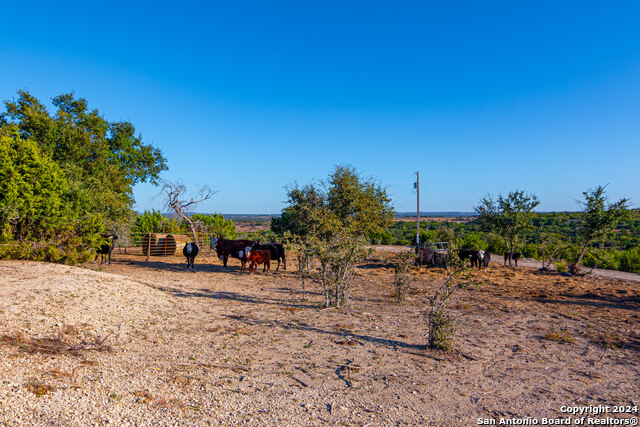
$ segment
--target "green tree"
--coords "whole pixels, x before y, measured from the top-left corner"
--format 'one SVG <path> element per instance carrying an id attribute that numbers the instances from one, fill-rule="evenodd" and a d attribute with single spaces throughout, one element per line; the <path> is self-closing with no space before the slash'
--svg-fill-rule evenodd
<path id="1" fill-rule="evenodd" d="M 52 238 L 58 229 L 63 227 L 66 221 L 63 202 L 63 195 L 68 186 L 63 173 L 56 163 L 41 152 L 34 140 L 23 140 L 16 131 L 7 133 L 7 128 L 0 136 L 0 218 L 6 240 L 34 240 Z"/>
<path id="2" fill-rule="evenodd" d="M 98 234 L 101 229 L 98 215 L 87 214 L 79 216 L 64 202 L 69 188 L 62 169 L 47 154 L 42 152 L 35 141 L 21 138 L 15 126 L 5 126 L 0 129 L 0 241 L 6 244 L 0 252 L 0 257 L 69 262 L 71 263 L 88 259 L 91 247 L 99 244 Z"/>
<path id="3" fill-rule="evenodd" d="M 363 179 L 353 167 L 343 166 L 336 166 L 334 172 L 330 175 L 327 185 L 326 202 L 328 210 L 336 215 L 340 222 L 353 232 L 361 236 L 374 232 L 383 230 L 391 224 L 394 214 L 390 199 L 385 188 L 376 182 L 373 178 Z"/>
<path id="4" fill-rule="evenodd" d="M 603 240 L 609 236 L 621 221 L 627 219 L 630 215 L 628 203 L 628 199 L 624 198 L 614 203 L 607 203 L 607 199 L 605 190 L 606 186 L 599 186 L 594 189 L 583 192 L 584 200 L 581 204 L 585 215 L 578 227 L 578 233 L 581 239 L 581 248 L 576 258 L 570 265 L 570 272 L 576 273 L 579 265 L 591 243 L 598 240 Z"/>
<path id="5" fill-rule="evenodd" d="M 509 193 L 505 198 L 500 194 L 495 202 L 491 196 L 487 196 L 481 199 L 481 203 L 474 209 L 479 215 L 479 224 L 481 229 L 485 231 L 494 233 L 502 238 L 508 251 L 513 253 L 516 240 L 530 227 L 532 219 L 534 215 L 533 210 L 540 203 L 535 195 L 527 194 L 522 191 L 515 191 Z"/>
<path id="6" fill-rule="evenodd" d="M 77 98 L 72 94 L 63 94 L 53 99 L 53 104 L 57 109 L 53 115 L 34 97 L 26 91 L 19 91 L 17 99 L 5 102 L 7 111 L 0 122 L 1 127 L 13 126 L 17 128 L 22 139 L 34 141 L 42 152 L 58 164 L 64 173 L 68 186 L 64 203 L 79 215 L 90 214 L 103 216 L 105 222 L 128 218 L 133 202 L 132 187 L 137 183 L 149 181 L 156 184 L 160 172 L 166 169 L 166 161 L 159 150 L 142 142 L 141 137 L 136 135 L 134 126 L 128 122 L 111 122 L 102 117 L 97 109 L 90 110 L 85 99 Z"/>
<path id="7" fill-rule="evenodd" d="M 283 214 L 273 227 L 281 233 L 289 233 L 295 236 L 297 244 L 304 253 L 311 253 L 320 260 L 322 280 L 326 306 L 333 305 L 339 306 L 348 300 L 349 291 L 356 264 L 364 259 L 368 253 L 364 248 L 366 237 L 373 233 L 382 231 L 390 225 L 393 217 L 393 211 L 390 200 L 385 189 L 371 178 L 366 179 L 360 176 L 354 168 L 343 166 L 337 166 L 326 182 L 319 184 L 311 184 L 301 187 L 296 184 L 287 188 L 288 206 L 283 210 Z"/>
<path id="8" fill-rule="evenodd" d="M 232 219 L 225 220 L 222 214 L 215 213 L 210 215 L 200 214 L 195 214 L 191 215 L 191 218 L 194 222 L 199 221 L 206 227 L 208 232 L 215 236 L 216 236 L 228 239 L 235 239 L 237 236 L 237 229 Z"/>

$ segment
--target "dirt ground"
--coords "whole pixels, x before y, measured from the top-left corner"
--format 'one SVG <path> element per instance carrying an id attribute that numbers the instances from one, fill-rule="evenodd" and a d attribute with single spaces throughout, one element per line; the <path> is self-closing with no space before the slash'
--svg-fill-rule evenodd
<path id="1" fill-rule="evenodd" d="M 478 420 L 566 418 L 562 406 L 640 405 L 640 286 L 637 282 L 599 277 L 565 277 L 525 267 L 512 268 L 492 264 L 487 272 L 474 272 L 487 283 L 457 295 L 450 307 L 456 322 L 455 352 L 446 354 L 426 348 L 426 314 L 429 297 L 445 277 L 442 269 L 422 269 L 414 273 L 406 303 L 394 303 L 392 254 L 379 252 L 358 269 L 349 305 L 343 309 L 321 309 L 321 284 L 307 282 L 304 295 L 292 260 L 288 270 L 248 276 L 234 259 L 227 270 L 213 256 L 198 256 L 195 270 L 188 271 L 183 257 L 153 258 L 147 263 L 141 255 L 114 254 L 112 266 L 88 264 L 77 267 L 30 262 L 0 261 L 0 425 L 358 425 L 465 426 L 478 424 Z M 597 415 L 637 418 L 638 413 Z"/>

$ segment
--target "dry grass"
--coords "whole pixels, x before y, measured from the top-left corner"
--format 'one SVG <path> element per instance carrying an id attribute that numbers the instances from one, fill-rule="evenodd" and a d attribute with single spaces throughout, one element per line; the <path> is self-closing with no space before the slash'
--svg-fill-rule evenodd
<path id="1" fill-rule="evenodd" d="M 90 342 L 83 341 L 74 344 L 63 340 L 60 336 L 44 338 L 32 338 L 26 337 L 21 333 L 10 335 L 4 335 L 0 338 L 0 342 L 6 345 L 12 346 L 29 353 L 56 354 L 66 354 L 76 356 L 80 356 L 83 352 L 94 351 L 110 351 L 112 348 L 104 343 L 110 335 L 105 336 L 104 338 L 96 337 Z"/>

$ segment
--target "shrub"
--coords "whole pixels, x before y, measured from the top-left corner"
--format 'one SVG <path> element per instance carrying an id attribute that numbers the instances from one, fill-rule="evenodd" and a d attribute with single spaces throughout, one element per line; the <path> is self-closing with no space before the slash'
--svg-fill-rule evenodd
<path id="1" fill-rule="evenodd" d="M 595 268 L 611 269 L 616 270 L 619 268 L 619 255 L 617 251 L 613 250 L 594 250 L 585 254 L 582 262 L 584 266 Z"/>
<path id="2" fill-rule="evenodd" d="M 427 314 L 429 338 L 429 347 L 442 350 L 452 350 L 454 329 L 452 319 L 447 311 L 447 306 L 449 301 L 456 291 L 478 285 L 480 282 L 474 279 L 471 274 L 471 268 L 463 261 L 456 257 L 450 257 L 447 267 L 447 276 L 444 282 L 430 299 L 431 306 Z"/>
<path id="3" fill-rule="evenodd" d="M 470 232 L 465 234 L 459 242 L 459 247 L 461 248 L 475 250 L 484 250 L 488 247 L 487 243 L 483 240 L 481 234 Z"/>
<path id="4" fill-rule="evenodd" d="M 623 271 L 629 272 L 636 273 L 640 274 L 640 250 L 637 249 L 633 250 L 626 250 L 619 254 L 619 269 Z"/>
<path id="5" fill-rule="evenodd" d="M 397 259 L 394 263 L 394 286 L 396 289 L 397 301 L 400 302 L 404 301 L 409 280 L 409 272 L 415 261 L 416 257 L 413 252 L 402 252 L 397 255 Z"/>
<path id="6" fill-rule="evenodd" d="M 557 272 L 562 273 L 567 271 L 567 265 L 562 261 L 556 261 L 555 263 L 554 261 L 555 270 L 556 268 Z"/>
<path id="7" fill-rule="evenodd" d="M 498 254 L 503 254 L 506 250 L 506 246 L 503 240 L 496 236 L 494 236 L 490 238 L 487 246 L 487 250 L 491 253 Z"/>
<path id="8" fill-rule="evenodd" d="M 527 258 L 531 258 L 538 259 L 540 254 L 537 245 L 529 243 L 529 244 L 524 245 L 521 250 L 523 254 L 523 257 Z"/>

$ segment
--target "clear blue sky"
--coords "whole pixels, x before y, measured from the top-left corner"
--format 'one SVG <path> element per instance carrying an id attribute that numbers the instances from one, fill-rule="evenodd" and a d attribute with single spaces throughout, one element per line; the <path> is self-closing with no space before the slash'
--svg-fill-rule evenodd
<path id="1" fill-rule="evenodd" d="M 640 3 L 631 1 L 521 1 L 478 2 L 274 1 L 202 2 L 6 2 L 2 6 L 3 21 L 0 27 L 0 100 L 12 99 L 24 88 L 45 103 L 58 94 L 73 92 L 110 120 L 130 120 L 145 140 L 160 148 L 169 160 L 164 179 L 181 180 L 191 189 L 207 183 L 218 189 L 215 198 L 199 211 L 231 213 L 276 213 L 284 206 L 286 184 L 325 178 L 336 164 L 350 164 L 388 186 L 396 211 L 414 211 L 413 172 L 421 172 L 421 211 L 471 211 L 483 195 L 505 193 L 517 189 L 533 192 L 542 200 L 538 210 L 576 210 L 583 191 L 607 183 L 610 199 L 629 197 L 636 208 L 640 201 Z M 138 210 L 163 207 L 157 188 L 141 184 L 134 189 Z"/>

